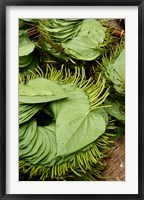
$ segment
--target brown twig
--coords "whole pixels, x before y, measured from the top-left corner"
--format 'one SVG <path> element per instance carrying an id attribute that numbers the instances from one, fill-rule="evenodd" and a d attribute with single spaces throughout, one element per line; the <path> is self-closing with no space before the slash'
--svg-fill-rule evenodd
<path id="1" fill-rule="evenodd" d="M 125 36 L 125 31 L 123 30 L 118 30 L 116 29 L 112 31 L 112 34 L 117 37 L 120 37 Z"/>

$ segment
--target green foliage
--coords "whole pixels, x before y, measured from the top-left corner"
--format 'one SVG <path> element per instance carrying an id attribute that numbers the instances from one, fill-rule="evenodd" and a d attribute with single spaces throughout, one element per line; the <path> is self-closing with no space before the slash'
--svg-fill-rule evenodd
<path id="1" fill-rule="evenodd" d="M 113 50 L 110 54 L 110 57 L 104 56 L 102 61 L 102 65 L 104 68 L 106 77 L 113 83 L 113 86 L 116 91 L 117 92 L 123 95 L 125 94 L 125 50 L 123 45 L 119 45 L 115 48 L 117 49 L 113 52 Z"/>
<path id="2" fill-rule="evenodd" d="M 20 31 L 19 38 L 19 71 L 22 72 L 28 73 L 30 71 L 28 70 L 34 71 L 34 69 L 38 66 L 39 60 L 38 62 L 38 58 L 35 51 L 35 46 L 34 42 L 31 41 L 28 34 L 27 30 L 20 30 L 19 33 Z"/>
<path id="3" fill-rule="evenodd" d="M 108 108 L 106 108 L 107 113 L 112 116 L 116 118 L 117 120 L 121 121 L 125 121 L 125 117 L 124 108 L 123 104 L 119 101 L 115 100 L 117 101 L 111 102 L 113 101 L 106 101 L 106 104 L 110 104 L 112 106 Z"/>
<path id="4" fill-rule="evenodd" d="M 114 143 L 121 135 L 124 131 L 125 116 L 124 112 L 125 82 L 125 49 L 124 42 L 113 36 L 108 28 L 104 27 L 104 21 L 95 19 L 20 19 L 19 22 L 19 108 L 19 164 L 20 180 L 31 180 L 35 181 L 39 180 L 68 181 L 89 181 L 102 180 L 103 178 L 101 174 L 105 167 L 102 159 L 108 156 L 108 152 Z"/>
<path id="5" fill-rule="evenodd" d="M 96 59 L 100 54 L 101 53 L 100 46 L 103 42 L 105 37 L 105 28 L 97 21 L 93 19 L 85 19 L 87 20 L 83 20 L 80 31 L 78 32 L 77 36 L 70 40 L 64 43 L 62 43 L 62 45 L 64 48 L 66 53 L 70 55 L 72 57 L 76 59 L 82 60 L 86 60 L 88 61 Z"/>
<path id="6" fill-rule="evenodd" d="M 20 159 L 34 166 L 36 165 L 48 167 L 47 169 L 51 170 L 51 176 L 53 177 L 51 168 L 55 165 L 57 166 L 65 164 L 69 166 L 68 162 L 77 163 L 72 168 L 71 164 L 69 167 L 73 173 L 81 175 L 78 172 L 81 167 L 80 161 L 76 162 L 75 153 L 78 157 L 77 152 L 86 152 L 88 151 L 94 163 L 98 162 L 100 158 L 104 157 L 105 155 L 97 149 L 94 154 L 97 154 L 97 158 L 93 158 L 93 153 L 91 154 L 89 150 L 95 141 L 105 132 L 108 121 L 108 116 L 106 112 L 102 107 L 103 101 L 100 101 L 105 98 L 108 91 L 104 89 L 104 82 L 100 75 L 97 81 L 92 80 L 91 78 L 87 80 L 85 74 L 85 69 L 81 70 L 76 67 L 74 75 L 62 69 L 58 71 L 55 69 L 51 69 L 47 75 L 41 74 L 46 78 L 36 77 L 41 73 L 37 71 L 33 80 L 27 80 L 24 85 L 21 77 L 20 93 L 20 102 L 21 102 L 22 95 L 27 98 L 23 98 L 23 104 L 20 103 L 19 116 L 20 116 L 20 150 Z M 36 115 L 41 110 L 43 109 L 49 120 L 49 115 L 53 116 L 53 119 L 49 125 L 39 126 Z M 85 161 L 84 165 L 88 165 L 89 162 L 87 156 L 82 154 Z M 51 80 L 56 77 L 52 75 L 57 71 L 59 75 L 55 80 Z M 67 77 L 63 78 L 62 79 L 64 72 L 67 73 Z M 57 173 L 54 178 L 60 178 Z M 110 145 L 108 141 L 106 148 Z M 56 94 L 56 99 L 50 97 L 55 97 Z"/>
<path id="7" fill-rule="evenodd" d="M 21 103 L 34 104 L 48 102 L 61 99 L 67 97 L 67 95 L 64 91 L 59 85 L 54 82 L 51 81 L 44 78 L 37 78 L 32 80 L 31 80 L 26 84 L 21 84 L 19 87 L 19 102 Z"/>
<path id="8" fill-rule="evenodd" d="M 64 87 L 64 88 L 68 95 L 68 98 L 61 102 L 57 102 L 51 103 L 51 106 L 54 113 L 54 115 L 56 119 L 56 124 L 57 130 L 56 128 L 57 148 L 57 154 L 58 156 L 72 153 L 77 151 L 86 146 L 95 140 L 102 134 L 104 133 L 106 127 L 105 120 L 101 114 L 102 113 L 95 111 L 97 110 L 93 111 L 90 112 L 90 104 L 89 100 L 87 96 L 83 90 L 81 90 L 70 85 Z"/>
<path id="9" fill-rule="evenodd" d="M 45 20 L 41 22 L 41 26 L 40 31 L 47 31 L 47 32 L 50 36 L 52 40 L 61 43 L 63 43 L 75 37 L 79 31 L 81 27 L 82 20 L 75 20 L 57 19 L 48 19 L 50 20 Z"/>
<path id="10" fill-rule="evenodd" d="M 74 58 L 78 60 L 83 60 L 88 61 L 93 60 L 98 57 L 101 53 L 100 45 L 104 42 L 105 34 L 106 29 L 96 20 L 95 19 L 73 20 L 60 20 L 52 19 L 50 20 L 45 20 L 41 22 L 39 30 L 41 35 L 40 41 L 39 43 L 39 47 L 41 47 L 46 51 L 47 51 L 54 56 L 60 59 L 63 59 L 68 60 L 68 56 Z"/>
<path id="11" fill-rule="evenodd" d="M 24 56 L 26 56 L 33 52 L 35 47 L 34 43 L 29 39 L 28 34 L 26 31 L 20 31 L 19 40 L 19 54 L 20 58 Z M 22 59 L 24 59 L 23 57 Z"/>

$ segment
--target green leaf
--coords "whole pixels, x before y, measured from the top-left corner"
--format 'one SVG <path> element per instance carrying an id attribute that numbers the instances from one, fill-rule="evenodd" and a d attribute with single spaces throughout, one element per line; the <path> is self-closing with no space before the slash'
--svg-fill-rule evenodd
<path id="1" fill-rule="evenodd" d="M 125 121 L 125 119 L 124 106 L 118 101 L 113 102 L 111 101 L 106 101 L 107 104 L 112 105 L 111 107 L 107 108 L 106 109 L 107 113 L 112 116 L 121 121 Z"/>
<path id="2" fill-rule="evenodd" d="M 89 36 L 84 36 L 86 37 L 77 37 L 67 43 L 62 44 L 65 49 L 65 51 L 66 53 L 71 55 L 73 58 L 81 60 L 86 60 L 88 61 L 93 60 L 99 56 L 100 54 L 100 50 L 96 49 L 97 48 L 90 47 L 90 43 L 92 42 L 88 37 Z M 84 42 L 84 41 L 85 40 L 89 41 L 87 43 Z M 88 43 L 89 42 L 89 44 L 86 44 Z"/>
<path id="3" fill-rule="evenodd" d="M 40 19 L 34 19 L 26 18 L 21 19 L 25 22 L 27 22 L 33 24 L 40 24 L 38 23 L 42 20 Z"/>
<path id="4" fill-rule="evenodd" d="M 41 103 L 48 102 L 61 99 L 67 97 L 67 95 L 61 87 L 56 83 L 47 79 L 43 78 L 37 78 L 30 80 L 27 84 L 21 85 L 19 87 L 19 102 L 26 103 L 32 103 L 30 104 Z"/>
<path id="5" fill-rule="evenodd" d="M 39 105 L 35 104 L 37 105 L 33 104 L 19 104 L 19 124 L 21 124 L 27 121 L 33 117 L 36 113 L 42 109 L 44 104 L 37 104 Z"/>
<path id="6" fill-rule="evenodd" d="M 70 40 L 64 43 L 62 43 L 62 45 L 65 49 L 65 52 L 73 57 L 77 59 L 84 60 L 89 60 L 87 61 L 93 60 L 99 56 L 101 52 L 99 49 L 99 45 L 102 43 L 103 43 L 105 36 L 105 29 L 97 20 L 93 19 L 85 19 L 82 24 L 81 27 L 80 31 L 78 32 L 77 36 Z"/>
<path id="7" fill-rule="evenodd" d="M 21 148 L 25 148 L 27 145 L 28 147 L 29 141 L 30 143 L 33 138 L 35 134 L 37 128 L 37 124 L 35 120 L 34 119 L 32 120 L 29 122 L 28 121 L 28 125 L 27 128 L 24 124 L 25 129 L 26 127 L 25 131 L 25 135 L 23 135 L 23 140 L 21 140 L 19 144 Z M 21 133 L 21 130 L 20 131 Z"/>
<path id="8" fill-rule="evenodd" d="M 36 54 L 32 53 L 33 54 L 35 55 L 32 56 L 32 60 L 27 61 L 31 63 L 27 63 L 25 67 L 18 66 L 20 67 L 19 70 L 20 73 L 31 74 L 31 71 L 35 71 L 35 70 L 37 67 L 39 63 L 39 62 L 38 58 Z"/>
<path id="9" fill-rule="evenodd" d="M 106 74 L 107 78 L 109 78 L 113 83 L 115 90 L 119 93 L 124 94 L 125 90 L 125 49 L 123 49 L 117 58 L 111 63 L 110 62 L 106 68 Z"/>
<path id="10" fill-rule="evenodd" d="M 57 149 L 56 144 L 55 127 L 55 123 L 50 124 L 52 125 L 42 127 L 40 126 L 36 126 L 36 123 L 34 119 L 27 124 L 27 127 L 25 124 L 20 126 L 20 135 L 24 135 L 25 136 L 19 143 L 19 157 L 27 161 L 31 161 L 32 164 L 47 165 L 49 165 L 56 155 Z M 25 135 L 23 133 L 24 131 Z"/>
<path id="11" fill-rule="evenodd" d="M 56 130 L 57 152 L 57 156 L 61 156 L 66 154 L 70 154 L 79 150 L 97 139 L 100 135 L 104 133 L 106 127 L 106 123 L 104 118 L 99 111 L 95 110 L 90 112 L 90 105 L 89 100 L 87 96 L 84 91 L 80 89 L 72 86 L 73 85 L 68 85 L 64 87 L 68 95 L 68 98 L 60 102 L 52 102 L 51 105 L 53 111 L 56 119 Z"/>
<path id="12" fill-rule="evenodd" d="M 41 34 L 48 38 L 47 42 L 43 41 L 41 41 L 40 46 L 43 44 L 42 48 L 57 58 L 67 60 L 67 56 L 69 56 L 79 60 L 84 60 L 88 61 L 93 60 L 98 57 L 101 53 L 100 47 L 103 42 L 104 42 L 106 29 L 101 25 L 101 23 L 94 19 L 64 20 L 63 18 L 62 20 L 56 19 L 51 19 L 53 20 L 48 20 L 41 23 L 41 27 L 40 30 Z"/>
<path id="13" fill-rule="evenodd" d="M 19 59 L 19 67 L 21 68 L 25 68 L 26 67 L 32 62 L 33 58 L 33 54 L 32 53 L 26 56 L 20 56 Z"/>
<path id="14" fill-rule="evenodd" d="M 50 36 L 53 41 L 56 41 L 62 43 L 60 42 L 65 42 L 71 39 L 76 36 L 81 27 L 80 24 L 81 26 L 81 20 L 69 20 L 69 21 L 62 19 L 53 19 L 49 20 L 46 20 L 41 23 L 42 28 L 44 28 Z"/>
<path id="15" fill-rule="evenodd" d="M 55 131 L 56 127 L 55 123 L 52 123 L 51 125 L 43 127 L 43 129 L 45 132 L 45 138 L 47 142 L 47 147 L 49 143 L 49 154 L 47 151 L 47 154 L 44 159 L 43 158 L 40 162 L 41 165 L 49 165 L 51 161 L 55 158 L 57 151 L 57 147 L 56 138 Z"/>
<path id="16" fill-rule="evenodd" d="M 27 31 L 22 31 L 24 32 L 21 32 L 19 39 L 19 56 L 26 56 L 32 52 L 33 52 L 33 51 L 35 47 L 34 43 L 30 40 L 28 35 Z"/>

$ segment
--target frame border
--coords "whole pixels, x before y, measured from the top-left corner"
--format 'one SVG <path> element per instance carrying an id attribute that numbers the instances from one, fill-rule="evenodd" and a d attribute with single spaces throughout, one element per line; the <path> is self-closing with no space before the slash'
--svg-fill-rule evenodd
<path id="1" fill-rule="evenodd" d="M 144 69 L 142 65 L 144 65 L 144 55 L 143 57 L 144 49 L 144 0 L 116 0 L 118 1 L 110 0 L 95 0 L 97 1 L 91 0 L 87 1 L 81 0 L 68 0 L 70 1 L 64 0 L 29 0 L 0 0 L 0 42 L 1 46 L 0 51 L 0 98 L 0 123 L 1 121 L 0 130 L 0 199 L 32 199 L 75 199 L 79 198 L 88 199 L 96 199 L 109 200 L 113 199 L 118 200 L 116 199 L 130 200 L 134 199 L 135 200 L 144 200 L 144 176 L 143 172 L 144 166 L 144 134 L 143 136 L 144 128 L 143 124 L 144 116 L 143 118 L 144 110 L 144 94 L 143 90 L 144 80 L 143 76 L 144 74 Z M 37 194 L 10 194 L 6 194 L 6 7 L 9 6 L 138 6 L 138 67 L 138 178 L 139 176 L 138 185 L 138 194 L 104 194 L 90 194 L 92 195 L 86 194 L 87 195 L 79 194 L 59 194 L 53 195 L 55 194 L 49 195 L 41 194 L 35 195 Z"/>

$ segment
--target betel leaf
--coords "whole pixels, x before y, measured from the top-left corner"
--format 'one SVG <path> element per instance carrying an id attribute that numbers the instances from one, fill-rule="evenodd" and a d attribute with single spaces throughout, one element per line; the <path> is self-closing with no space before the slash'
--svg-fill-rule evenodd
<path id="1" fill-rule="evenodd" d="M 113 85 L 115 89 L 118 93 L 124 94 L 125 90 L 125 49 L 123 49 L 119 55 L 115 60 L 114 62 L 108 64 L 108 66 L 106 68 L 106 74 L 107 78 L 109 78 L 113 83 Z"/>
<path id="2" fill-rule="evenodd" d="M 28 35 L 27 31 L 21 31 L 21 33 L 19 37 L 19 56 L 26 56 L 31 53 L 32 53 L 35 47 L 34 43 L 30 40 Z"/>
<path id="3" fill-rule="evenodd" d="M 77 36 L 70 40 L 64 43 L 62 43 L 62 45 L 65 49 L 65 52 L 73 57 L 77 59 L 84 60 L 92 60 L 96 58 L 100 55 L 101 52 L 99 46 L 102 42 L 103 43 L 105 36 L 105 29 L 97 20 L 93 19 L 85 19 L 82 24 L 81 27 L 80 31 L 78 32 Z"/>
<path id="4" fill-rule="evenodd" d="M 19 124 L 21 124 L 27 121 L 32 118 L 35 114 L 43 108 L 43 104 L 37 104 L 39 105 L 35 104 L 37 105 L 33 104 L 19 104 Z"/>
<path id="5" fill-rule="evenodd" d="M 106 125 L 104 119 L 101 114 L 95 111 L 91 111 L 90 113 L 83 113 L 77 112 L 80 114 L 76 115 L 76 112 L 72 112 L 71 114 L 71 118 L 72 119 L 66 121 L 66 117 L 69 119 L 69 116 L 66 115 L 64 119 L 63 124 L 58 124 L 60 117 L 57 122 L 58 129 L 56 129 L 57 145 L 57 154 L 59 155 L 63 155 L 72 153 L 77 151 L 94 141 L 101 135 L 104 133 Z M 63 112 L 61 112 L 60 115 L 61 118 L 63 113 Z M 71 129 L 68 128 L 71 127 Z"/>
<path id="6" fill-rule="evenodd" d="M 85 44 L 84 39 L 87 40 L 88 40 L 88 37 L 83 38 L 79 37 L 77 37 L 75 38 L 67 44 L 63 44 L 64 49 L 65 47 L 65 51 L 68 55 L 69 53 L 73 58 L 81 60 L 86 60 L 88 61 L 93 60 L 99 56 L 100 55 L 100 51 L 99 49 L 95 49 L 90 47 L 90 44 Z"/>
<path id="7" fill-rule="evenodd" d="M 37 67 L 39 63 L 39 60 L 36 54 L 32 53 L 33 54 L 31 62 L 28 64 L 27 62 L 28 65 L 24 67 L 20 67 L 19 65 L 20 69 L 19 67 L 19 72 L 21 73 L 25 72 L 23 73 L 31 74 L 32 71 L 36 71 L 35 70 Z M 19 58 L 21 58 L 20 56 Z"/>
<path id="8" fill-rule="evenodd" d="M 52 19 L 50 20 L 44 20 L 41 24 L 41 25 L 45 30 L 46 31 L 48 32 L 51 37 L 52 40 L 54 41 L 61 42 L 59 43 L 64 42 L 65 42 L 70 39 L 71 39 L 76 36 L 81 27 L 80 24 L 81 26 L 81 20 L 77 19 L 79 20 L 72 20 L 74 19 L 69 20 L 61 19 Z"/>
<path id="9" fill-rule="evenodd" d="M 34 145 L 37 139 L 37 123 L 34 119 L 30 121 L 25 131 L 25 135 L 24 135 L 22 140 L 19 143 L 19 148 L 22 150 L 18 153 L 20 153 L 19 156 L 23 155 L 21 154 L 27 154 L 30 150 L 31 152 L 31 149 Z M 21 131 L 21 126 L 20 128 L 20 133 Z"/>
<path id="10" fill-rule="evenodd" d="M 25 22 L 27 22 L 33 24 L 40 24 L 38 23 L 42 20 L 40 19 L 38 19 L 34 18 L 36 19 L 26 18 L 21 19 Z"/>
<path id="11" fill-rule="evenodd" d="M 57 156 L 61 156 L 66 154 L 70 154 L 79 150 L 89 144 L 95 140 L 101 135 L 104 133 L 106 127 L 106 123 L 104 118 L 99 111 L 95 110 L 90 112 L 90 105 L 89 100 L 87 96 L 83 90 L 76 88 L 71 85 L 64 86 L 66 87 L 64 88 L 68 95 L 68 98 L 60 102 L 52 102 L 51 105 L 53 111 L 56 118 L 56 130 L 57 152 Z"/>
<path id="12" fill-rule="evenodd" d="M 125 121 L 124 105 L 120 102 L 116 100 L 117 101 L 111 102 L 113 101 L 108 101 L 107 99 L 106 104 L 108 104 L 112 106 L 107 108 L 106 109 L 107 113 L 112 116 L 121 121 Z"/>
<path id="13" fill-rule="evenodd" d="M 48 102 L 65 98 L 67 97 L 67 95 L 61 87 L 56 83 L 47 79 L 43 78 L 36 78 L 32 80 L 30 80 L 27 84 L 21 85 L 19 87 L 19 102 L 24 103 L 32 103 L 30 104 L 41 103 Z"/>
<path id="14" fill-rule="evenodd" d="M 41 34 L 48 38 L 46 42 L 45 39 L 41 38 L 39 45 L 42 48 L 46 51 L 47 51 L 54 56 L 58 58 L 66 61 L 67 60 L 67 56 L 80 60 L 88 61 L 93 60 L 98 57 L 101 53 L 101 48 L 100 48 L 104 41 L 105 37 L 106 28 L 103 27 L 100 22 L 99 22 L 95 19 L 88 19 L 68 20 L 70 21 L 63 20 L 54 19 L 50 20 L 44 21 L 40 24 L 40 30 Z"/>
<path id="15" fill-rule="evenodd" d="M 108 124 L 108 115 L 105 109 L 103 108 L 99 108 L 101 109 L 97 109 L 97 113 L 100 113 L 103 117 L 105 120 L 106 127 Z M 105 105 L 110 105 L 108 103 Z"/>
<path id="16" fill-rule="evenodd" d="M 47 155 L 44 159 L 40 161 L 40 164 L 45 165 L 49 165 L 50 163 L 54 158 L 56 156 L 57 150 L 56 138 L 55 131 L 56 126 L 55 123 L 52 123 L 48 126 L 43 127 L 43 128 L 45 132 L 46 141 L 49 141 L 49 146 L 50 150 L 48 155 L 47 153 Z"/>
<path id="17" fill-rule="evenodd" d="M 36 164 L 45 165 L 49 165 L 52 160 L 53 160 L 55 156 L 57 151 L 56 144 L 55 127 L 55 123 L 50 124 L 52 125 L 42 127 L 40 126 L 35 126 L 35 121 L 34 119 L 30 121 L 27 126 L 25 124 L 20 126 L 20 133 L 23 137 L 23 140 L 20 141 L 19 150 L 19 154 L 20 158 L 22 158 L 27 161 L 31 160 L 31 163 Z"/>
<path id="18" fill-rule="evenodd" d="M 19 67 L 21 68 L 25 68 L 26 67 L 32 62 L 33 58 L 33 54 L 32 53 L 26 56 L 20 56 L 19 59 Z"/>

